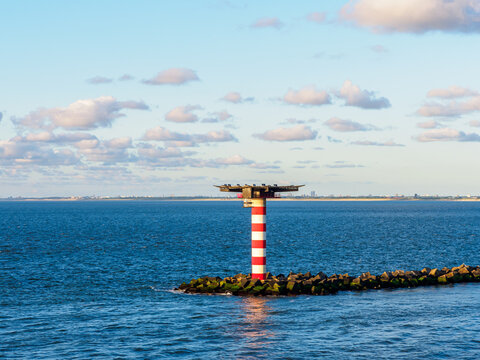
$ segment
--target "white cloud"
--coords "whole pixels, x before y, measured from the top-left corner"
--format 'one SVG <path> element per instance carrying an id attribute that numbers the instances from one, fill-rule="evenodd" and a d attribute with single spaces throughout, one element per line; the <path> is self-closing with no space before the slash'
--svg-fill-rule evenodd
<path id="1" fill-rule="evenodd" d="M 0 114 L 0 123 L 3 117 L 3 113 L 1 111 Z"/>
<path id="2" fill-rule="evenodd" d="M 316 90 L 314 86 L 307 86 L 297 91 L 293 90 L 289 90 L 285 96 L 284 95 L 283 101 L 289 104 L 302 105 L 322 105 L 331 103 L 331 98 L 329 94 L 325 91 Z"/>
<path id="3" fill-rule="evenodd" d="M 434 120 L 428 120 L 426 121 L 417 123 L 417 127 L 425 129 L 432 129 L 437 128 L 441 126 L 441 124 Z"/>
<path id="4" fill-rule="evenodd" d="M 248 165 L 253 163 L 253 161 L 245 158 L 243 156 L 239 155 L 233 155 L 233 156 L 226 158 L 219 158 L 212 161 L 216 164 L 223 165 Z"/>
<path id="5" fill-rule="evenodd" d="M 74 143 L 73 146 L 78 149 L 90 149 L 98 147 L 100 145 L 100 141 L 97 139 L 83 139 L 85 140 L 81 140 Z"/>
<path id="6" fill-rule="evenodd" d="M 74 129 L 83 130 L 92 129 L 100 127 L 109 127 L 115 119 L 125 116 L 121 111 L 127 109 L 148 110 L 149 108 L 145 103 L 134 101 L 117 101 L 114 97 L 108 96 L 103 96 L 95 99 L 91 99 L 79 100 L 64 108 L 59 107 L 44 109 L 39 109 L 30 113 L 26 116 L 22 118 L 12 118 L 13 122 L 28 128 L 37 129 L 43 128 L 46 129 L 53 129 L 59 127 L 72 130 Z"/>
<path id="7" fill-rule="evenodd" d="M 230 132 L 223 130 L 219 130 L 221 131 L 211 131 L 205 134 L 201 134 L 193 135 L 192 137 L 192 141 L 196 143 L 222 142 L 233 141 L 237 141 L 237 140 Z"/>
<path id="8" fill-rule="evenodd" d="M 253 28 L 265 28 L 269 27 L 279 29 L 285 25 L 276 17 L 264 17 L 266 18 L 261 18 L 255 21 L 251 26 Z"/>
<path id="9" fill-rule="evenodd" d="M 329 164 L 325 165 L 325 167 L 330 168 L 334 168 L 338 169 L 343 168 L 350 168 L 365 167 L 362 165 L 358 165 L 346 162 L 347 161 L 336 161 L 332 164 Z"/>
<path id="10" fill-rule="evenodd" d="M 417 112 L 419 115 L 427 117 L 439 116 L 444 117 L 458 117 L 466 114 L 475 112 L 480 111 L 480 95 L 478 96 L 471 97 L 463 102 L 454 100 L 447 102 L 441 103 L 437 102 L 433 102 L 427 103 L 420 108 Z"/>
<path id="11" fill-rule="evenodd" d="M 350 143 L 354 145 L 370 146 L 374 146 L 393 147 L 404 147 L 404 145 L 403 144 L 399 144 L 392 141 L 378 142 L 372 141 L 368 141 L 364 140 L 366 141 L 355 141 Z"/>
<path id="12" fill-rule="evenodd" d="M 15 166 L 26 166 L 28 167 L 33 165 L 44 166 L 49 166 L 72 165 L 79 163 L 79 158 L 70 149 L 53 149 L 40 145 L 23 141 L 22 137 L 18 137 L 8 140 L 0 140 L 0 163 L 4 165 Z"/>
<path id="13" fill-rule="evenodd" d="M 439 129 L 435 129 L 429 130 L 417 136 L 415 139 L 420 142 L 450 141 L 469 142 L 480 142 L 480 135 L 475 133 L 471 133 L 467 134 L 462 131 L 459 131 L 455 129 L 447 128 L 443 128 Z"/>
<path id="14" fill-rule="evenodd" d="M 105 141 L 105 146 L 108 148 L 122 149 L 131 148 L 132 146 L 132 138 L 130 137 L 117 137 L 119 138 L 115 138 L 108 140 Z"/>
<path id="15" fill-rule="evenodd" d="M 264 163 L 253 163 L 248 166 L 251 168 L 264 170 L 267 169 L 277 169 L 281 168 L 277 165 L 273 165 Z"/>
<path id="16" fill-rule="evenodd" d="M 222 111 L 216 112 L 215 112 L 211 114 L 210 113 L 211 117 L 203 119 L 202 118 L 202 122 L 209 123 L 215 123 L 223 121 L 225 121 L 232 118 L 233 116 L 225 110 Z"/>
<path id="17" fill-rule="evenodd" d="M 353 106 L 362 108 L 367 109 L 378 109 L 387 108 L 391 106 L 391 105 L 388 99 L 384 97 L 376 98 L 374 92 L 366 90 L 362 90 L 357 86 L 353 84 L 350 80 L 346 80 L 337 96 L 345 100 L 347 106 Z"/>
<path id="18" fill-rule="evenodd" d="M 146 140 L 170 141 L 181 141 L 185 140 L 187 141 L 191 139 L 191 135 L 171 131 L 161 126 L 157 126 L 157 127 L 147 130 L 143 138 Z"/>
<path id="19" fill-rule="evenodd" d="M 375 32 L 393 32 L 424 33 L 429 31 L 480 32 L 480 2 L 476 0 L 357 0 L 350 0 L 341 10 L 339 15 L 344 20 L 349 21 L 359 26 L 368 28 Z"/>
<path id="20" fill-rule="evenodd" d="M 332 130 L 340 132 L 346 132 L 363 131 L 376 130 L 377 128 L 371 125 L 364 125 L 354 121 L 341 119 L 337 117 L 332 117 L 324 123 L 327 126 Z"/>
<path id="21" fill-rule="evenodd" d="M 282 124 L 300 124 L 315 123 L 319 120 L 317 119 L 301 120 L 293 118 L 288 118 L 290 119 L 285 119 L 287 120 L 281 123 Z"/>
<path id="22" fill-rule="evenodd" d="M 333 143 L 342 143 L 343 141 L 339 139 L 334 138 L 329 136 L 327 136 L 327 138 L 328 142 Z"/>
<path id="23" fill-rule="evenodd" d="M 271 141 L 295 141 L 314 140 L 317 136 L 317 131 L 312 130 L 311 127 L 304 125 L 298 125 L 291 128 L 283 128 L 283 127 L 267 131 L 261 134 L 255 134 L 254 136 L 261 139 Z"/>
<path id="24" fill-rule="evenodd" d="M 427 94 L 427 97 L 435 97 L 447 99 L 467 97 L 479 95 L 477 91 L 475 91 L 465 88 L 457 86 L 450 86 L 449 88 L 445 89 L 434 89 L 430 90 Z"/>
<path id="25" fill-rule="evenodd" d="M 198 143 L 222 142 L 233 141 L 238 141 L 230 132 L 224 130 L 207 132 L 206 134 L 190 134 L 174 132 L 160 126 L 147 130 L 143 138 L 145 140 L 165 141 L 176 142 L 181 142 L 174 145 L 179 146 L 193 146 Z"/>
<path id="26" fill-rule="evenodd" d="M 322 23 L 325 21 L 326 17 L 326 13 L 324 12 L 313 12 L 307 15 L 307 20 L 313 22 L 318 23 Z"/>
<path id="27" fill-rule="evenodd" d="M 30 133 L 23 137 L 18 137 L 14 138 L 19 140 L 17 141 L 35 142 L 56 143 L 60 144 L 64 144 L 73 143 L 85 140 L 93 140 L 98 139 L 94 135 L 86 133 L 81 132 L 67 133 L 56 134 L 46 131 L 35 133 Z"/>
<path id="28" fill-rule="evenodd" d="M 99 84 L 112 83 L 113 81 L 113 79 L 101 76 L 96 76 L 87 80 L 88 83 L 93 84 Z"/>
<path id="29" fill-rule="evenodd" d="M 91 147 L 83 147 L 79 149 L 79 153 L 85 157 L 88 161 L 97 162 L 101 162 L 105 164 L 113 164 L 121 162 L 131 162 L 136 161 L 136 157 L 133 155 L 127 152 L 125 148 L 110 148 L 101 144 L 99 146 Z"/>
<path id="30" fill-rule="evenodd" d="M 233 103 L 238 104 L 246 102 L 250 102 L 254 101 L 254 98 L 252 97 L 243 98 L 238 92 L 229 92 L 220 100 L 222 100 Z"/>
<path id="31" fill-rule="evenodd" d="M 164 85 L 168 84 L 173 85 L 181 85 L 193 81 L 199 81 L 197 74 L 193 70 L 185 68 L 170 68 L 159 73 L 154 77 L 150 79 L 142 81 L 143 83 L 153 85 Z"/>
<path id="32" fill-rule="evenodd" d="M 165 119 L 168 121 L 180 123 L 189 123 L 198 121 L 198 116 L 192 113 L 193 111 L 198 110 L 203 108 L 197 105 L 187 105 L 185 106 L 179 106 L 175 108 L 170 111 L 165 115 Z"/>
<path id="33" fill-rule="evenodd" d="M 117 79 L 120 81 L 127 81 L 132 80 L 135 78 L 131 75 L 129 74 L 125 74 L 121 76 Z"/>
<path id="34" fill-rule="evenodd" d="M 470 126 L 473 127 L 480 127 L 480 121 L 478 120 L 471 120 L 469 123 Z"/>
<path id="35" fill-rule="evenodd" d="M 177 148 L 164 148 L 153 146 L 149 144 L 139 144 L 138 148 L 138 152 L 140 159 L 148 162 L 155 163 L 162 163 L 162 159 L 182 159 L 181 163 L 177 161 L 176 163 L 169 162 L 167 163 L 163 162 L 162 166 L 184 166 L 189 164 L 183 159 L 187 159 L 188 156 L 195 154 L 195 152 L 189 151 L 185 152 Z"/>

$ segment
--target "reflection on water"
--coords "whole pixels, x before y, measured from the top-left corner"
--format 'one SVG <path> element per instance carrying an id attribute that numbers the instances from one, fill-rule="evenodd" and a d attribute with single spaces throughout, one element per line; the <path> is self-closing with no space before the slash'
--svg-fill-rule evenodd
<path id="1" fill-rule="evenodd" d="M 236 329 L 236 334 L 240 339 L 242 345 L 240 351 L 245 355 L 255 355 L 255 357 L 260 357 L 267 354 L 262 354 L 272 341 L 276 334 L 272 331 L 272 322 L 269 313 L 273 310 L 268 304 L 271 300 L 264 298 L 250 297 L 246 297 L 239 300 L 238 303 L 240 306 L 240 320 Z"/>

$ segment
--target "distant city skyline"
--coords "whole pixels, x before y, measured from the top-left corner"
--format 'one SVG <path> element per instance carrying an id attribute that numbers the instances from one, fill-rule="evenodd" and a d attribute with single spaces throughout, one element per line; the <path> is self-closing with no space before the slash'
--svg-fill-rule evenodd
<path id="1" fill-rule="evenodd" d="M 303 194 L 322 196 L 332 194 L 369 195 L 399 194 L 478 195 L 480 179 L 477 153 L 480 149 L 480 75 L 478 71 L 480 48 L 480 3 L 476 0 L 416 0 L 288 1 L 211 1 L 57 2 L 16 1 L 3 3 L 2 36 L 0 118 L 0 198 L 21 196 L 28 197 L 136 194 L 140 196 L 185 195 L 221 196 L 212 184 L 253 183 L 304 184 Z"/>

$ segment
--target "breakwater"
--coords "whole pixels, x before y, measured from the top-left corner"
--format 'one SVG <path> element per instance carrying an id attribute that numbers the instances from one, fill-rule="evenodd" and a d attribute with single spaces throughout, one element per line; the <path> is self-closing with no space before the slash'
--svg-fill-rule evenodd
<path id="1" fill-rule="evenodd" d="M 189 293 L 220 294 L 227 294 L 243 296 L 262 296 L 299 295 L 303 294 L 314 295 L 323 295 L 334 294 L 340 291 L 356 291 L 372 289 L 401 288 L 409 288 L 421 286 L 443 285 L 466 282 L 480 282 L 480 266 L 474 267 L 463 264 L 456 267 L 438 269 L 424 268 L 418 271 L 414 270 L 410 271 L 398 270 L 391 272 L 385 272 L 379 275 L 373 275 L 368 272 L 354 278 L 348 274 L 335 274 L 328 276 L 322 272 L 315 275 L 309 273 L 291 273 L 286 276 L 282 274 L 275 276 L 268 273 L 266 280 L 252 279 L 250 275 L 240 274 L 224 278 L 207 276 L 192 280 L 188 283 L 183 283 L 176 289 Z"/>

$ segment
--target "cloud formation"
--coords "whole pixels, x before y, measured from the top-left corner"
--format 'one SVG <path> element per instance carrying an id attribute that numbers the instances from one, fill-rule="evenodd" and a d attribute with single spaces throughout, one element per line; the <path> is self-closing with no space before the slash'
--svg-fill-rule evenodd
<path id="1" fill-rule="evenodd" d="M 120 81 L 127 81 L 132 80 L 135 78 L 131 75 L 129 74 L 125 74 L 121 76 L 117 79 Z"/>
<path id="2" fill-rule="evenodd" d="M 101 76 L 96 76 L 87 80 L 88 83 L 93 84 L 99 84 L 112 83 L 113 81 L 113 79 Z"/>
<path id="3" fill-rule="evenodd" d="M 223 142 L 232 141 L 238 141 L 230 132 L 224 130 L 207 132 L 206 134 L 190 134 L 174 132 L 158 125 L 157 127 L 147 130 L 143 138 L 144 140 L 163 141 L 167 141 L 177 146 L 193 146 L 199 143 Z M 176 144 L 175 142 L 180 142 Z"/>
<path id="4" fill-rule="evenodd" d="M 434 120 L 428 120 L 426 121 L 417 123 L 417 127 L 425 129 L 432 129 L 437 128 L 441 126 L 441 124 Z"/>
<path id="5" fill-rule="evenodd" d="M 212 113 L 210 117 L 202 119 L 202 122 L 207 123 L 219 123 L 217 122 L 225 121 L 232 118 L 233 116 L 225 110 L 221 111 Z"/>
<path id="6" fill-rule="evenodd" d="M 480 127 L 480 120 L 471 120 L 469 123 L 470 126 L 473 127 Z"/>
<path id="7" fill-rule="evenodd" d="M 327 126 L 332 130 L 339 132 L 348 132 L 363 131 L 376 130 L 377 128 L 372 125 L 364 125 L 347 119 L 345 120 L 337 117 L 333 117 L 323 123 Z"/>
<path id="8" fill-rule="evenodd" d="M 467 97 L 479 95 L 480 94 L 476 91 L 470 90 L 470 89 L 457 86 L 450 86 L 449 88 L 445 89 L 434 89 L 430 90 L 427 94 L 427 97 L 436 97 L 438 98 L 449 99 Z"/>
<path id="9" fill-rule="evenodd" d="M 192 112 L 196 110 L 203 109 L 198 105 L 187 105 L 185 106 L 179 106 L 173 109 L 166 114 L 165 118 L 167 121 L 179 123 L 190 123 L 198 121 L 198 116 L 192 113 Z"/>
<path id="10" fill-rule="evenodd" d="M 341 19 L 352 23 L 358 26 L 368 28 L 374 32 L 396 32 L 415 33 L 419 34 L 431 31 L 458 32 L 480 32 L 480 2 L 475 0 L 361 0 L 350 0 L 340 11 L 339 15 Z"/>
<path id="11" fill-rule="evenodd" d="M 143 83 L 151 85 L 180 85 L 185 84 L 192 81 L 198 81 L 200 80 L 195 71 L 185 68 L 170 68 L 159 73 L 154 77 L 150 79 L 142 81 Z"/>
<path id="12" fill-rule="evenodd" d="M 246 158 L 240 155 L 233 155 L 233 156 L 226 158 L 220 158 L 213 160 L 213 163 L 220 165 L 248 165 L 253 163 L 253 161 Z"/>
<path id="13" fill-rule="evenodd" d="M 475 133 L 467 133 L 455 129 L 447 128 L 442 128 L 440 129 L 435 129 L 429 130 L 417 136 L 415 139 L 420 142 L 425 142 L 448 141 L 471 142 L 480 142 L 480 135 Z"/>
<path id="14" fill-rule="evenodd" d="M 147 110 L 150 108 L 143 102 L 133 101 L 117 101 L 113 96 L 103 96 L 98 98 L 92 99 L 79 100 L 71 104 L 64 108 L 59 107 L 46 109 L 42 108 L 29 113 L 28 115 L 22 118 L 11 118 L 15 124 L 34 129 L 38 129 L 42 128 L 47 129 L 62 128 L 72 130 L 85 130 L 103 127 L 110 127 L 113 121 L 118 118 L 125 116 L 121 111 L 126 109 Z"/>
<path id="15" fill-rule="evenodd" d="M 65 166 L 78 164 L 80 161 L 77 155 L 71 149 L 55 149 L 32 143 L 24 142 L 18 137 L 8 140 L 0 140 L 0 164 L 7 166 L 14 166 L 25 167 L 31 170 L 31 165 L 44 166 L 58 166 L 65 165 Z"/>
<path id="16" fill-rule="evenodd" d="M 403 147 L 406 145 L 396 143 L 392 141 L 378 142 L 372 141 L 368 141 L 364 140 L 366 141 L 355 141 L 350 143 L 354 145 L 369 146 L 374 146 L 393 147 Z"/>
<path id="17" fill-rule="evenodd" d="M 361 89 L 357 86 L 353 84 L 350 80 L 346 80 L 337 95 L 338 97 L 345 100 L 345 105 L 358 107 L 366 109 L 376 109 L 389 108 L 391 105 L 388 99 L 384 97 L 378 98 L 375 97 L 375 93 L 371 91 Z"/>
<path id="18" fill-rule="evenodd" d="M 350 168 L 365 167 L 362 165 L 358 165 L 349 163 L 345 161 L 336 161 L 332 164 L 329 164 L 325 165 L 325 167 L 330 168 L 340 169 L 341 168 Z"/>
<path id="19" fill-rule="evenodd" d="M 440 103 L 442 102 L 431 102 L 427 103 L 420 108 L 417 112 L 419 115 L 427 117 L 459 117 L 463 115 L 475 112 L 480 111 L 480 95 L 474 96 L 464 101 L 451 100 L 451 101 Z"/>
<path id="20" fill-rule="evenodd" d="M 283 98 L 283 100 L 285 103 L 297 105 L 322 105 L 331 103 L 331 98 L 329 94 L 325 91 L 321 90 L 316 90 L 314 86 L 307 86 L 297 91 L 293 90 L 288 91 Z"/>
<path id="21" fill-rule="evenodd" d="M 254 101 L 254 98 L 252 97 L 243 98 L 238 92 L 228 92 L 223 98 L 222 96 L 222 100 L 236 104 L 238 104 L 246 102 L 250 102 Z"/>
<path id="22" fill-rule="evenodd" d="M 285 25 L 276 17 L 264 17 L 266 18 L 261 18 L 257 20 L 253 23 L 251 25 L 252 28 L 272 28 L 279 29 Z"/>
<path id="23" fill-rule="evenodd" d="M 255 134 L 254 137 L 269 141 L 281 141 L 279 142 L 288 141 L 297 141 L 314 140 L 317 136 L 317 131 L 311 129 L 311 127 L 304 125 L 298 125 L 291 128 L 283 128 L 283 127 L 267 131 L 261 134 Z"/>

